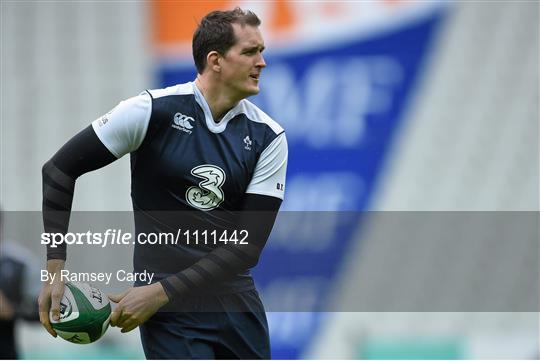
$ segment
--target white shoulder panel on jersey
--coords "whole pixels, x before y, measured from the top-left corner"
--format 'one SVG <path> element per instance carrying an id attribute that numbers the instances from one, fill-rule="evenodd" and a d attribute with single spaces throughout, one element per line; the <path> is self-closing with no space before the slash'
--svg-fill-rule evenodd
<path id="1" fill-rule="evenodd" d="M 194 94 L 193 86 L 191 82 L 179 84 L 165 88 L 148 90 L 148 91 L 152 96 L 154 98 L 158 98 L 166 96 L 175 95 L 181 95 Z"/>
<path id="2" fill-rule="evenodd" d="M 245 99 L 241 103 L 241 108 L 240 112 L 244 113 L 251 120 L 259 123 L 263 123 L 268 125 L 276 134 L 280 134 L 284 131 L 282 127 L 268 115 L 254 104 L 249 101 Z"/>
<path id="3" fill-rule="evenodd" d="M 147 91 L 139 95 L 128 99 L 119 103 L 115 108 L 103 116 L 95 120 L 92 124 L 93 129 L 101 141 L 113 155 L 119 158 L 128 153 L 135 151 L 142 143 L 146 134 L 152 110 L 152 99 Z"/>
<path id="4" fill-rule="evenodd" d="M 271 196 L 283 199 L 284 195 L 288 154 L 288 149 L 286 137 L 284 132 L 280 133 L 261 154 L 255 168 L 253 176 L 250 183 L 247 188 L 246 193 L 265 195 Z"/>

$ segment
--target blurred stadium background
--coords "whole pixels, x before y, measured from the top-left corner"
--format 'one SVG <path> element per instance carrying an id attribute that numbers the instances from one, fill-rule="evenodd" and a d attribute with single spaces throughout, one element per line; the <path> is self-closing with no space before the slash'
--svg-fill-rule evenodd
<path id="1" fill-rule="evenodd" d="M 195 78 L 190 52 L 191 34 L 198 18 L 210 10 L 238 5 L 253 10 L 261 17 L 268 50 L 261 94 L 253 100 L 285 127 L 291 149 L 285 211 L 328 211 L 323 223 L 300 219 L 296 224 L 309 224 L 309 230 L 278 226 L 255 274 L 265 301 L 289 304 L 280 311 L 268 313 L 275 358 L 527 359 L 540 357 L 538 290 L 540 276 L 538 242 L 537 213 L 539 209 L 539 4 L 535 1 L 413 1 L 391 0 L 346 2 L 224 1 L 43 2 L 1 1 L 1 167 L 0 202 L 6 212 L 41 210 L 41 166 L 71 136 L 124 99 L 148 88 L 156 88 Z M 124 336 L 114 329 L 96 344 L 82 347 L 51 338 L 36 324 L 20 324 L 17 333 L 24 358 L 144 358 L 136 331 Z M 74 210 L 130 210 L 129 163 L 128 158 L 78 180 Z M 485 222 L 459 239 L 441 236 L 446 227 L 460 227 L 473 217 L 487 214 Z M 6 224 L 6 234 L 42 258 L 45 252 L 35 239 L 24 239 Z M 71 267 L 99 266 L 94 259 L 73 250 L 68 261 Z M 336 226 L 348 213 L 372 210 L 367 218 Z M 129 265 L 131 254 L 106 254 L 102 257 Z M 488 216 L 496 211 L 502 221 Z M 302 212 L 298 217 L 312 217 L 312 213 Z M 469 302 L 473 307 L 454 306 Z"/>

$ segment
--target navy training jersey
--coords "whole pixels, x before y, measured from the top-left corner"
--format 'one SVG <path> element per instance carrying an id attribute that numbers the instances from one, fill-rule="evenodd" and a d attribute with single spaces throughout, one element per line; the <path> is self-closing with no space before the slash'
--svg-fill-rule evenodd
<path id="1" fill-rule="evenodd" d="M 248 100 L 243 100 L 223 116 L 219 122 L 214 122 L 209 106 L 193 81 L 163 89 L 146 91 L 138 96 L 123 101 L 110 112 L 92 123 L 93 128 L 102 143 L 118 158 L 131 152 L 131 193 L 135 217 L 136 233 L 176 233 L 178 229 L 185 231 L 204 230 L 221 232 L 235 227 L 235 212 L 240 210 L 246 193 L 265 195 L 283 199 L 287 161 L 287 143 L 283 128 Z M 145 271 L 156 273 L 154 279 L 159 280 L 176 273 L 190 266 L 220 244 L 188 243 L 184 241 L 177 244 L 147 245 L 136 244 L 134 255 L 135 272 Z M 252 288 L 253 282 L 248 270 L 230 281 L 216 288 L 216 292 L 239 291 Z"/>

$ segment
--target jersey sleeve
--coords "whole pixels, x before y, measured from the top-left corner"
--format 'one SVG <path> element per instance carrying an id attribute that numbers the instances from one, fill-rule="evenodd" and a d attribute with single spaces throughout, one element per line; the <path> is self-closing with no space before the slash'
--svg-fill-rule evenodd
<path id="1" fill-rule="evenodd" d="M 256 194 L 276 197 L 283 200 L 284 196 L 288 155 L 288 146 L 284 131 L 276 137 L 261 154 L 255 168 L 253 176 L 247 188 L 246 193 Z"/>
<path id="2" fill-rule="evenodd" d="M 139 95 L 128 99 L 119 103 L 115 108 L 106 114 L 92 122 L 92 126 L 96 134 L 100 140 L 110 152 L 119 158 L 128 153 L 135 151 L 142 143 L 147 131 L 152 109 L 152 99 L 148 92 L 144 92 Z"/>

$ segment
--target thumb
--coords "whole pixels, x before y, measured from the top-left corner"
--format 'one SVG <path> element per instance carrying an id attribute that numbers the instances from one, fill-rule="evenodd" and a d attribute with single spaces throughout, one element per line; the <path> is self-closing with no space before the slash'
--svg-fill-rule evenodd
<path id="1" fill-rule="evenodd" d="M 127 294 L 131 289 L 132 288 L 129 288 L 127 289 L 121 293 L 115 294 L 110 294 L 109 293 L 108 298 L 115 303 L 119 303 Z"/>

